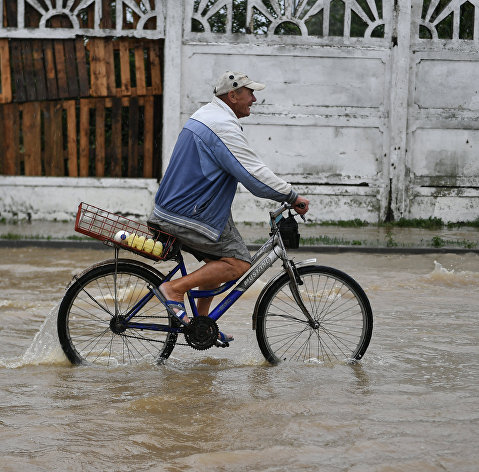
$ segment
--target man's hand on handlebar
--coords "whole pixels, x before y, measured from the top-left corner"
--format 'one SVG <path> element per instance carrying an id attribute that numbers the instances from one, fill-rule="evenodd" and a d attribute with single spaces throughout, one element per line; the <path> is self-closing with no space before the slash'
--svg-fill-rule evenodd
<path id="1" fill-rule="evenodd" d="M 293 205 L 293 208 L 298 214 L 303 215 L 309 210 L 309 200 L 303 197 L 300 196 L 299 195 Z"/>

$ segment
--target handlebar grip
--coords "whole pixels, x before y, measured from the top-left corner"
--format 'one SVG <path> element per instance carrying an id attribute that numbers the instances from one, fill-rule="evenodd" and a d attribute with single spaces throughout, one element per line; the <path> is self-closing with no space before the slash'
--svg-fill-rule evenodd
<path id="1" fill-rule="evenodd" d="M 306 204 L 303 202 L 300 203 L 296 205 L 294 205 L 300 209 L 302 209 L 306 208 Z"/>

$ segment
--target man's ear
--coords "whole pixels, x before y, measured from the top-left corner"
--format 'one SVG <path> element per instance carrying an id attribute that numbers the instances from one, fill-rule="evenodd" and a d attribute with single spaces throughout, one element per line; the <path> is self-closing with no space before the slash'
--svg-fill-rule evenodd
<path id="1" fill-rule="evenodd" d="M 229 91 L 227 95 L 228 95 L 228 99 L 229 99 L 231 103 L 237 103 L 237 96 L 236 91 L 232 90 L 233 91 Z"/>

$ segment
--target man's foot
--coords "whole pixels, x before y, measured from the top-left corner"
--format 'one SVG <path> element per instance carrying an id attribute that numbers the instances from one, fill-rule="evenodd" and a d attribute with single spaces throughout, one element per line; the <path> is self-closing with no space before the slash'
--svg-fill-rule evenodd
<path id="1" fill-rule="evenodd" d="M 164 303 L 174 312 L 176 317 L 181 321 L 187 325 L 190 321 L 186 313 L 186 309 L 183 301 L 173 300 L 175 299 L 170 299 L 168 292 L 165 288 L 163 284 L 159 288 L 161 295 L 165 298 Z"/>
<path id="2" fill-rule="evenodd" d="M 234 337 L 232 335 L 228 335 L 220 331 L 219 330 L 218 336 L 218 340 L 222 342 L 223 343 L 228 343 L 234 341 Z"/>

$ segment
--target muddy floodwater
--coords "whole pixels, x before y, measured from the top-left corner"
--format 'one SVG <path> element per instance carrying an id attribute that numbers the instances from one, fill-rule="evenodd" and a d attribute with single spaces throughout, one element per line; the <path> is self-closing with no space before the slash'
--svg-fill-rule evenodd
<path id="1" fill-rule="evenodd" d="M 316 257 L 321 265 L 333 266 L 350 274 L 363 286 L 371 302 L 375 324 L 371 343 L 363 360 L 357 365 L 284 363 L 274 367 L 265 363 L 250 324 L 255 299 L 274 270 L 269 271 L 219 322 L 219 326 L 236 338 L 229 348 L 198 352 L 183 346 L 176 347 L 166 364 L 106 367 L 71 367 L 62 352 L 56 335 L 56 310 L 72 274 L 113 254 L 110 250 L 15 248 L 0 248 L 0 470 L 5 471 L 347 471 L 455 472 L 479 470 L 479 255 L 473 254 L 382 255 L 293 253 L 295 260 Z"/>

